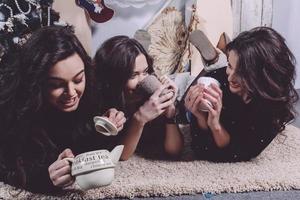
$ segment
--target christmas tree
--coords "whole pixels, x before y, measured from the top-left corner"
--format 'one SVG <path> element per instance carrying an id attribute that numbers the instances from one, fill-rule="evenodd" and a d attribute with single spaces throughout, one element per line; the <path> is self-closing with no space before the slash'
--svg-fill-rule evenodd
<path id="1" fill-rule="evenodd" d="M 30 36 L 32 32 L 44 26 L 49 26 L 55 24 L 59 24 L 59 14 L 51 8 L 53 0 L 0 0 L 0 107 L 3 107 L 4 111 L 0 111 L 4 113 L 10 108 L 4 105 L 8 102 L 10 102 L 13 95 L 10 90 L 18 85 L 16 79 L 18 68 L 16 63 L 19 59 L 19 49 Z"/>
<path id="2" fill-rule="evenodd" d="M 55 24 L 59 22 L 59 14 L 51 8 L 53 0 L 0 0 L 0 58 L 14 48 L 15 45 L 22 45 L 30 35 L 34 31 L 43 26 L 47 26 Z"/>

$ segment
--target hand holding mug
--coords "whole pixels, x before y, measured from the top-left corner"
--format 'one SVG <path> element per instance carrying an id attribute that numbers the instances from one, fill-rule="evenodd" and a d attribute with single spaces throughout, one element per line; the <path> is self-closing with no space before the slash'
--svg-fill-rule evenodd
<path id="1" fill-rule="evenodd" d="M 118 132 L 122 130 L 125 122 L 126 122 L 126 119 L 123 112 L 121 111 L 116 110 L 118 109 L 112 108 L 108 110 L 104 115 L 105 116 L 117 127 Z"/>
<path id="2" fill-rule="evenodd" d="M 124 146 L 122 145 L 118 145 L 110 152 L 104 149 L 100 150 L 91 151 L 79 154 L 74 158 L 67 157 L 62 160 L 68 162 L 71 167 L 71 171 L 72 177 L 75 177 L 76 184 L 78 185 L 80 189 L 85 190 L 109 185 L 113 182 L 115 172 L 115 168 L 118 162 L 123 150 Z"/>
<path id="3" fill-rule="evenodd" d="M 126 122 L 126 119 L 123 112 L 119 111 L 114 108 L 110 108 L 102 117 L 98 116 L 95 116 L 94 119 L 95 127 L 96 131 L 103 134 L 107 136 L 114 136 L 118 134 L 118 132 L 122 130 L 125 122 Z"/>
<path id="4" fill-rule="evenodd" d="M 219 121 L 222 108 L 222 92 L 218 85 L 214 84 L 213 83 L 210 87 L 210 89 L 205 88 L 203 94 L 204 98 L 208 101 L 211 102 L 211 106 L 208 107 L 208 117 L 207 122 L 208 126 L 212 129 L 219 128 L 220 126 L 220 121 Z"/>
<path id="5" fill-rule="evenodd" d="M 166 76 L 163 76 L 159 79 L 161 82 L 167 89 L 165 93 L 166 94 L 171 93 L 173 95 L 171 99 L 172 100 L 172 104 L 166 108 L 165 115 L 167 118 L 171 118 L 175 116 L 175 113 L 176 111 L 174 103 L 175 103 L 177 96 L 178 88 L 175 83 L 175 82 L 170 79 L 170 78 Z"/>
<path id="6" fill-rule="evenodd" d="M 200 110 L 199 107 L 199 105 L 203 104 L 204 99 L 203 97 L 204 85 L 200 84 L 196 84 L 198 85 L 191 86 L 188 91 L 186 96 L 185 97 L 184 102 L 185 108 L 198 118 L 204 119 L 205 118 L 206 118 L 206 114 L 205 112 Z M 204 120 L 206 121 L 206 119 Z"/>
<path id="7" fill-rule="evenodd" d="M 168 106 L 172 105 L 172 98 L 173 94 L 172 93 L 168 93 L 163 95 L 161 95 L 164 89 L 165 91 L 166 87 L 165 85 L 161 85 L 150 97 L 138 110 L 136 113 L 136 116 L 138 116 L 139 121 L 143 123 L 144 124 L 156 118 L 160 115 L 166 110 Z"/>
<path id="8" fill-rule="evenodd" d="M 163 76 L 160 78 L 158 78 L 154 75 L 148 75 L 141 81 L 139 83 L 137 87 L 137 92 L 141 95 L 145 97 L 146 99 L 150 98 L 150 96 L 154 94 L 154 92 L 158 90 L 162 85 L 169 85 L 163 89 L 160 94 L 161 95 L 163 95 L 171 91 L 175 94 L 178 91 L 173 91 L 177 88 L 174 82 L 170 80 L 167 76 Z"/>
<path id="9" fill-rule="evenodd" d="M 70 185 L 74 183 L 74 179 L 71 175 L 71 167 L 69 163 L 66 159 L 67 158 L 74 158 L 74 156 L 71 150 L 69 149 L 65 149 L 58 157 L 58 159 L 48 167 L 49 176 L 54 186 L 63 187 L 69 186 Z"/>
<path id="10" fill-rule="evenodd" d="M 208 112 L 202 111 L 199 109 L 199 105 L 203 104 L 204 99 L 203 94 L 204 89 L 204 85 L 200 84 L 196 84 L 198 85 L 191 86 L 185 98 L 185 106 L 187 110 L 188 110 L 196 117 L 199 128 L 206 130 L 208 129 L 207 118 L 207 113 Z"/>
<path id="11" fill-rule="evenodd" d="M 204 89 L 204 91 L 209 91 L 213 92 L 212 85 L 214 85 L 219 88 L 220 87 L 220 83 L 215 79 L 211 77 L 201 77 L 197 80 L 198 84 L 203 85 Z M 203 111 L 208 112 L 210 107 L 211 109 L 214 106 L 210 100 L 209 98 L 204 98 L 199 105 L 199 109 Z"/>

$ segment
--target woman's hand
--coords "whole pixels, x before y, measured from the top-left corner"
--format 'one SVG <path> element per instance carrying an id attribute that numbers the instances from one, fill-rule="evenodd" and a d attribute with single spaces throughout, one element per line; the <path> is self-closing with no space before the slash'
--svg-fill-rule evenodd
<path id="1" fill-rule="evenodd" d="M 205 99 L 211 102 L 212 103 L 212 107 L 210 106 L 208 106 L 208 110 L 209 110 L 208 114 L 208 118 L 207 123 L 211 130 L 212 129 L 213 130 L 220 129 L 221 125 L 220 124 L 220 116 L 222 108 L 222 90 L 215 84 L 211 84 L 210 88 L 208 89 L 204 88 L 203 97 Z"/>
<path id="2" fill-rule="evenodd" d="M 212 133 L 212 135 L 216 144 L 219 148 L 223 148 L 227 146 L 230 142 L 230 135 L 225 128 L 221 125 L 220 120 L 220 116 L 222 108 L 222 92 L 220 88 L 215 84 L 211 84 L 210 88 L 208 89 L 204 89 L 204 98 L 212 103 L 212 107 L 208 105 L 208 118 L 207 123 Z"/>
<path id="3" fill-rule="evenodd" d="M 175 82 L 170 79 L 170 78 L 165 75 L 165 76 L 160 77 L 160 79 L 161 83 L 168 89 L 166 89 L 162 92 L 165 94 L 172 93 L 173 95 L 172 99 L 171 97 L 172 103 L 170 106 L 168 106 L 164 114 L 167 118 L 171 118 L 175 116 L 176 112 L 175 104 L 174 104 L 176 100 L 178 91 L 178 87 L 176 86 Z"/>
<path id="4" fill-rule="evenodd" d="M 185 104 L 185 108 L 191 112 L 197 119 L 197 121 L 199 128 L 204 129 L 208 129 L 207 120 L 207 113 L 202 111 L 199 109 L 200 105 L 203 101 L 203 97 L 204 85 L 202 84 L 196 84 L 198 85 L 191 86 L 184 100 Z"/>
<path id="5" fill-rule="evenodd" d="M 116 110 L 118 109 L 112 108 L 107 111 L 106 112 L 104 115 L 106 117 L 117 127 L 118 132 L 122 130 L 126 121 L 126 119 L 123 112 L 121 111 Z"/>
<path id="6" fill-rule="evenodd" d="M 49 176 L 54 186 L 63 187 L 69 186 L 69 185 L 73 184 L 74 180 L 74 179 L 71 175 L 71 166 L 67 160 L 64 158 L 74 158 L 74 156 L 71 150 L 69 149 L 65 149 L 58 157 L 58 159 L 48 167 Z"/>
<path id="7" fill-rule="evenodd" d="M 199 107 L 204 98 L 203 97 L 204 85 L 202 84 L 196 84 L 198 85 L 191 86 L 184 100 L 185 105 L 184 103 L 186 109 L 190 111 L 192 114 L 198 118 L 201 118 L 206 117 L 206 113 L 200 110 Z"/>
<path id="8" fill-rule="evenodd" d="M 168 107 L 173 104 L 173 92 L 168 92 L 164 94 L 161 93 L 167 88 L 167 85 L 161 85 L 154 93 L 138 110 L 135 114 L 135 117 L 140 123 L 145 124 L 150 121 L 151 121 L 156 118 L 164 112 L 166 111 L 167 107 Z"/>

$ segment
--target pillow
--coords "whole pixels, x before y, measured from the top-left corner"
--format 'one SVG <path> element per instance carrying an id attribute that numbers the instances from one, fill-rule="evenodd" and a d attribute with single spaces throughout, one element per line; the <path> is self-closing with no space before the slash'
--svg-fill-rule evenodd
<path id="1" fill-rule="evenodd" d="M 153 57 L 154 61 L 154 70 L 158 76 L 167 75 L 171 74 L 175 72 L 180 72 L 184 71 L 184 65 L 182 60 L 182 56 L 185 51 L 187 51 L 186 47 L 187 37 L 187 31 L 183 19 L 181 12 L 180 12 L 173 7 L 171 9 L 170 7 L 165 9 L 149 27 L 148 31 L 151 37 L 151 43 L 149 47 L 148 53 Z"/>

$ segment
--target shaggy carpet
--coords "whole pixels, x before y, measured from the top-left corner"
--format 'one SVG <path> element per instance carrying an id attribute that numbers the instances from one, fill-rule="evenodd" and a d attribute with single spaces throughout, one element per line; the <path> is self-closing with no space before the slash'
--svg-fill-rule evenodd
<path id="1" fill-rule="evenodd" d="M 125 198 L 157 196 L 169 196 L 210 192 L 214 193 L 231 192 L 264 191 L 281 190 L 300 189 L 300 130 L 289 124 L 283 134 L 277 136 L 271 144 L 256 158 L 248 162 L 230 163 L 213 163 L 205 161 L 161 161 L 149 160 L 136 156 L 127 161 L 120 162 L 116 169 L 116 176 L 114 182 L 109 186 L 82 192 L 72 189 L 68 189 L 64 194 L 57 196 L 46 196 L 23 191 L 19 191 L 7 185 L 0 183 L 0 199 L 97 199 L 122 197 Z"/>

